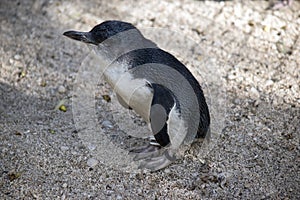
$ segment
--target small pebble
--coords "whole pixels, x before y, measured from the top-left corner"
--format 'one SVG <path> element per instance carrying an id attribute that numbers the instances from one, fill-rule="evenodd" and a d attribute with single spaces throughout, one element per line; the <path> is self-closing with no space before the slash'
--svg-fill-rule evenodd
<path id="1" fill-rule="evenodd" d="M 108 95 L 102 95 L 103 99 L 107 102 L 110 102 L 111 100 L 110 96 Z"/>
<path id="2" fill-rule="evenodd" d="M 254 105 L 256 107 L 258 107 L 260 105 L 261 101 L 259 100 L 255 100 Z"/>
<path id="3" fill-rule="evenodd" d="M 268 33 L 269 31 L 270 33 L 271 27 L 266 25 L 266 26 L 263 27 L 263 30 Z"/>
<path id="4" fill-rule="evenodd" d="M 19 74 L 20 79 L 21 78 L 24 78 L 26 75 L 26 71 L 21 71 Z"/>
<path id="5" fill-rule="evenodd" d="M 90 158 L 89 160 L 88 158 L 87 165 L 92 168 L 96 166 L 99 162 L 99 161 L 93 158 Z"/>
<path id="6" fill-rule="evenodd" d="M 239 98 L 235 98 L 234 100 L 234 104 L 241 104 L 241 100 Z"/>
<path id="7" fill-rule="evenodd" d="M 61 105 L 60 107 L 59 105 L 59 110 L 65 112 L 67 111 L 67 109 L 65 105 Z"/>
<path id="8" fill-rule="evenodd" d="M 21 56 L 17 54 L 14 56 L 15 61 L 16 60 L 20 60 Z"/>
<path id="9" fill-rule="evenodd" d="M 265 84 L 265 88 L 266 87 L 273 85 L 275 83 L 271 80 L 267 80 Z"/>
<path id="10" fill-rule="evenodd" d="M 64 86 L 59 86 L 58 91 L 60 93 L 65 93 L 66 91 L 66 90 Z"/>
<path id="11" fill-rule="evenodd" d="M 65 146 L 61 146 L 61 150 L 64 151 L 66 151 L 70 148 L 66 146 Z"/>
<path id="12" fill-rule="evenodd" d="M 121 200 L 122 198 L 123 197 L 119 195 L 115 198 L 118 200 Z"/>
<path id="13" fill-rule="evenodd" d="M 257 99 L 261 96 L 260 95 L 257 89 L 253 87 L 250 89 L 250 94 L 251 98 L 256 99 Z"/>
<path id="14" fill-rule="evenodd" d="M 40 84 L 41 87 L 45 87 L 47 85 L 46 81 L 42 80 L 42 82 Z"/>
<path id="15" fill-rule="evenodd" d="M 88 147 L 88 149 L 92 151 L 96 149 L 96 145 L 93 144 L 89 144 Z"/>
<path id="16" fill-rule="evenodd" d="M 228 76 L 228 79 L 231 80 L 236 79 L 237 76 L 236 75 L 232 75 L 232 74 Z"/>
<path id="17" fill-rule="evenodd" d="M 102 122 L 102 126 L 105 128 L 112 128 L 113 126 L 113 125 L 110 121 L 106 120 Z"/>

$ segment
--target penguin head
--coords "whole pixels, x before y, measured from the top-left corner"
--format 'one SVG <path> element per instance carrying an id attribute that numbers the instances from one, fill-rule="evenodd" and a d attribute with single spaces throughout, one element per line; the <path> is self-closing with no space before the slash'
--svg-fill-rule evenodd
<path id="1" fill-rule="evenodd" d="M 137 30 L 132 24 L 125 22 L 113 20 L 111 21 L 106 21 L 102 23 L 95 26 L 92 30 L 88 32 L 68 31 L 63 33 L 63 35 L 75 40 L 81 41 L 85 43 L 91 44 L 98 45 L 105 40 L 119 33 L 130 30 L 131 29 L 135 29 Z"/>

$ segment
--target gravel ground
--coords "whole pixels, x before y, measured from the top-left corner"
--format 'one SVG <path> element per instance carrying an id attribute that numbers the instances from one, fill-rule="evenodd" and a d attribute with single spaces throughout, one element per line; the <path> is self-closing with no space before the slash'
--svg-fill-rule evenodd
<path id="1" fill-rule="evenodd" d="M 122 1 L 112 0 L 108 2 L 98 1 L 4 1 L 0 2 L 1 43 L 0 96 L 0 199 L 7 199 L 300 199 L 300 147 L 299 143 L 300 97 L 300 1 L 294 1 L 292 6 L 277 10 L 266 10 L 269 4 L 267 1 L 190 1 L 186 0 L 166 1 Z M 183 159 L 177 161 L 166 169 L 156 172 L 118 170 L 101 161 L 94 151 L 95 147 L 88 145 L 82 136 L 82 130 L 76 128 L 72 106 L 72 96 L 78 85 L 76 81 L 81 64 L 90 50 L 86 46 L 63 37 L 62 33 L 68 29 L 83 30 L 90 30 L 94 25 L 108 19 L 118 19 L 130 22 L 140 28 L 147 27 L 157 27 L 175 31 L 197 42 L 202 50 L 202 61 L 210 58 L 219 70 L 226 96 L 224 104 L 226 108 L 225 121 L 219 129 L 223 131 L 217 144 L 204 160 L 204 165 L 198 158 L 200 144 L 195 144 Z M 103 95 L 110 94 L 111 90 L 104 83 L 100 83 L 97 95 L 97 120 L 104 128 L 106 132 L 112 135 L 126 135 L 111 118 L 109 106 L 114 105 L 103 100 Z M 177 54 L 184 63 L 189 63 L 191 58 L 183 56 L 182 52 L 191 50 L 187 47 Z M 216 74 L 202 74 L 207 83 Z M 66 112 L 54 108 L 61 104 L 66 105 Z M 139 131 L 144 128 L 142 122 L 135 122 L 141 125 L 134 129 Z M 197 71 L 197 66 L 190 65 L 191 71 Z M 95 142 L 101 142 L 101 138 L 94 137 Z M 208 91 L 214 92 L 208 83 Z M 217 116 L 215 120 L 224 121 Z M 93 136 L 97 136 L 97 132 L 92 132 Z"/>

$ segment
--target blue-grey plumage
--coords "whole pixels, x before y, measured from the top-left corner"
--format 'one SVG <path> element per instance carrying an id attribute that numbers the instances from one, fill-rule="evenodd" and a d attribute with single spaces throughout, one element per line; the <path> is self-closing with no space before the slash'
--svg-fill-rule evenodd
<path id="1" fill-rule="evenodd" d="M 125 107 L 130 108 L 143 117 L 143 118 L 150 126 L 156 143 L 163 147 L 168 147 L 160 151 L 150 146 L 143 148 L 138 148 L 132 152 L 137 153 L 137 159 L 146 159 L 142 166 L 154 170 L 158 170 L 167 166 L 172 162 L 178 148 L 192 135 L 198 137 L 204 137 L 209 130 L 210 120 L 209 112 L 202 89 L 198 82 L 189 70 L 179 61 L 173 56 L 167 52 L 157 47 L 157 45 L 144 37 L 138 29 L 129 23 L 118 21 L 106 21 L 96 26 L 89 32 L 68 31 L 63 34 L 70 38 L 94 45 L 98 55 L 107 60 L 108 66 L 102 71 L 106 80 L 114 89 L 121 104 Z M 199 116 L 198 119 L 194 120 L 195 116 Z M 153 136 L 151 142 L 153 145 Z"/>

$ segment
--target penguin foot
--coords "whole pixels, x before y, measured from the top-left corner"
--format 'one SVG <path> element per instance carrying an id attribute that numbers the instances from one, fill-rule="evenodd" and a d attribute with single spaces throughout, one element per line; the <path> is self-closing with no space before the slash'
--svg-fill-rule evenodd
<path id="1" fill-rule="evenodd" d="M 146 168 L 152 171 L 156 171 L 164 168 L 171 164 L 173 161 L 169 159 L 164 155 L 156 157 L 155 157 L 148 159 L 142 161 L 139 167 L 140 168 Z"/>
<path id="2" fill-rule="evenodd" d="M 147 145 L 138 147 L 135 147 L 129 150 L 130 153 L 147 153 L 157 151 L 161 148 L 159 146 L 155 146 L 150 144 Z"/>
<path id="3" fill-rule="evenodd" d="M 146 168 L 152 171 L 156 171 L 164 168 L 171 164 L 172 162 L 176 160 L 176 157 L 170 155 L 170 152 L 167 150 L 166 149 L 163 153 L 158 155 L 154 157 L 152 153 L 152 155 L 151 157 L 143 160 L 140 165 L 139 168 Z"/>
<path id="4" fill-rule="evenodd" d="M 149 144 L 144 146 L 138 147 L 136 147 L 130 150 L 129 153 L 134 155 L 136 156 L 132 159 L 135 161 L 136 161 L 151 157 L 155 157 L 159 155 L 160 155 L 160 151 L 161 147 Z"/>
<path id="5" fill-rule="evenodd" d="M 158 156 L 162 154 L 161 153 L 160 149 L 156 149 L 156 150 L 148 152 L 145 152 L 137 153 L 133 159 L 135 161 L 146 159 L 158 157 Z"/>

